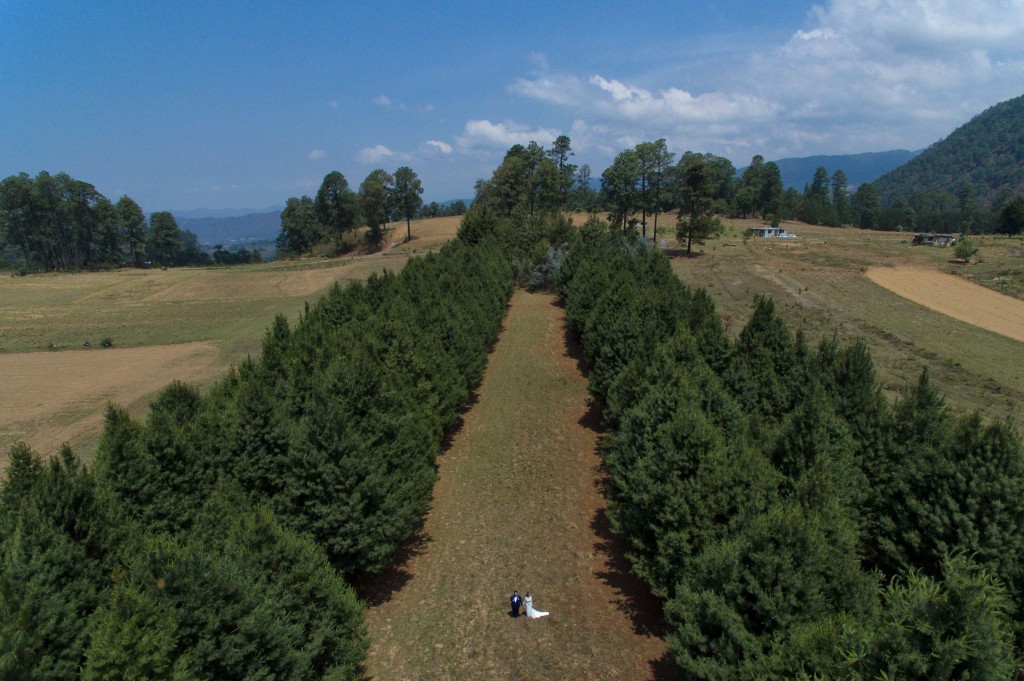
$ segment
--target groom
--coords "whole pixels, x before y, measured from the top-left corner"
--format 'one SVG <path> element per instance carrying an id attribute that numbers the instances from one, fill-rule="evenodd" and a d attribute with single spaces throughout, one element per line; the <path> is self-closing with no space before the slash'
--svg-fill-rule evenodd
<path id="1" fill-rule="evenodd" d="M 518 593 L 518 591 L 514 591 L 510 598 L 511 612 L 513 617 L 518 617 L 522 603 L 522 599 Z"/>

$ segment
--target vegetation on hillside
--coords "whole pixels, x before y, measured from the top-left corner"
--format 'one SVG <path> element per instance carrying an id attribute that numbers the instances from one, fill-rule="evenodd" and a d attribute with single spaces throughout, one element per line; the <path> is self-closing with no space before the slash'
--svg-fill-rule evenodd
<path id="1" fill-rule="evenodd" d="M 348 251 L 358 245 L 355 236 L 358 227 L 366 225 L 365 241 L 372 249 L 382 246 L 388 224 L 398 219 L 406 222 L 406 241 L 412 240 L 411 223 L 413 219 L 461 215 L 466 212 L 466 204 L 459 199 L 443 206 L 434 201 L 424 206 L 422 181 L 410 167 L 402 166 L 392 174 L 382 169 L 373 169 L 355 192 L 351 189 L 344 175 L 338 171 L 332 171 L 325 176 L 315 198 L 305 196 L 288 198 L 280 219 L 280 230 L 276 246 L 279 254 L 284 257 L 296 257 L 318 250 L 333 253 Z"/>
<path id="2" fill-rule="evenodd" d="M 933 229 L 957 229 L 965 222 L 976 231 L 1001 231 L 1019 234 L 1021 227 L 1016 224 L 1012 230 L 1001 224 L 1001 217 L 1011 199 L 1024 193 L 1024 130 L 1020 124 L 1024 116 L 1024 95 L 998 104 L 986 110 L 905 164 L 884 175 L 873 183 L 883 205 L 909 207 L 921 218 L 928 214 L 927 222 L 935 225 Z"/>

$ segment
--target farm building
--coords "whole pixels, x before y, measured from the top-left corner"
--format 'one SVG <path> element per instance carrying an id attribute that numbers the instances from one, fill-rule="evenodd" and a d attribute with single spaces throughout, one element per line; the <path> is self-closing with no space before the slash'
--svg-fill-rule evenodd
<path id="1" fill-rule="evenodd" d="M 777 237 L 778 238 L 793 238 L 797 235 L 789 234 L 783 227 L 772 227 L 750 227 L 749 231 L 752 236 L 767 238 Z"/>
<path id="2" fill-rule="evenodd" d="M 925 245 L 952 246 L 956 244 L 959 235 L 955 234 L 925 233 L 919 233 L 913 238 L 912 245 Z"/>

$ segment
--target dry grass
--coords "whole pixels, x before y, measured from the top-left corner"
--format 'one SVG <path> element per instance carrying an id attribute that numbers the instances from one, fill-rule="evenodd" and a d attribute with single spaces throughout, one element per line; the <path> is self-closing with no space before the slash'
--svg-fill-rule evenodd
<path id="1" fill-rule="evenodd" d="M 658 605 L 629 574 L 617 543 L 609 534 L 601 495 L 595 414 L 588 410 L 586 381 L 564 331 L 561 311 L 552 295 L 515 294 L 505 328 L 490 358 L 478 396 L 441 460 L 433 504 L 420 537 L 403 563 L 360 587 L 370 604 L 368 619 L 373 641 L 367 669 L 377 681 L 417 679 L 622 679 L 673 678 L 672 664 L 665 657 Z M 533 592 L 538 607 L 551 612 L 549 617 L 534 621 L 510 618 L 507 598 L 513 589 Z"/>
<path id="2" fill-rule="evenodd" d="M 955 274 L 968 280 L 977 272 L 983 285 L 990 272 L 998 271 L 1011 278 L 1024 276 L 1024 259 L 1010 257 L 1004 239 L 981 239 L 980 263 L 965 265 L 954 260 L 951 249 L 909 245 L 909 234 L 817 227 L 794 222 L 782 225 L 799 237 L 791 240 L 744 238 L 742 232 L 760 221 L 730 221 L 723 237 L 709 241 L 689 257 L 680 255 L 672 259 L 673 270 L 688 284 L 707 288 L 732 332 L 739 333 L 749 316 L 755 294 L 769 294 L 792 329 L 802 329 L 812 342 L 835 335 L 843 340 L 862 336 L 871 348 L 882 384 L 892 397 L 904 389 L 926 368 L 951 405 L 959 411 L 979 411 L 992 419 L 1016 415 L 1024 401 L 1024 367 L 1021 342 L 949 316 L 887 290 L 865 275 L 874 268 L 913 268 L 922 272 Z M 974 304 L 979 315 L 992 316 L 980 295 Z"/>
<path id="3" fill-rule="evenodd" d="M 209 341 L 137 348 L 15 354 L 0 354 L 0 372 L 5 378 L 7 389 L 0 391 L 0 444 L 3 448 L 0 464 L 5 464 L 7 448 L 16 441 L 23 441 L 40 453 L 55 453 L 63 442 L 73 443 L 76 451 L 93 449 L 102 428 L 103 408 L 108 401 L 114 401 L 134 412 L 141 412 L 146 397 L 173 380 L 200 383 L 219 372 L 217 349 Z"/>
<path id="4" fill-rule="evenodd" d="M 4 464 L 7 448 L 17 440 L 25 441 L 42 454 L 53 454 L 62 442 L 68 441 L 78 453 L 88 457 L 97 442 L 106 401 L 114 401 L 141 416 L 153 394 L 174 379 L 205 386 L 248 355 L 258 356 L 265 330 L 278 313 L 293 321 L 335 281 L 363 280 L 375 272 L 400 269 L 413 254 L 432 249 L 453 236 L 458 225 L 457 217 L 412 222 L 414 239 L 373 254 L 335 259 L 303 259 L 229 268 L 184 268 L 0 277 L 0 371 L 4 377 L 4 392 L 0 399 L 0 469 Z M 405 224 L 389 232 L 389 239 L 405 239 Z M 104 338 L 111 338 L 114 348 L 100 348 Z"/>

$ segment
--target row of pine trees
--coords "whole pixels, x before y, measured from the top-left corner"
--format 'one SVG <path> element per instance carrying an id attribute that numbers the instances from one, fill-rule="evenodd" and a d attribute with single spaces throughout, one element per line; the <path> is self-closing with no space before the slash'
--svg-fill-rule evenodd
<path id="1" fill-rule="evenodd" d="M 642 242 L 592 226 L 575 237 L 558 274 L 570 329 L 580 337 L 590 370 L 590 391 L 603 407 L 602 456 L 608 472 L 609 513 L 614 530 L 628 539 L 633 567 L 664 600 L 671 651 L 686 679 L 1010 679 L 1017 668 L 1022 641 L 1024 526 L 1024 450 L 1012 424 L 983 422 L 977 415 L 954 417 L 923 373 L 918 383 L 892 402 L 882 394 L 865 344 L 824 341 L 815 348 L 785 327 L 768 299 L 758 298 L 751 319 L 736 340 L 729 339 L 707 293 L 686 288 L 673 274 L 666 257 Z"/>
<path id="2" fill-rule="evenodd" d="M 161 391 L 141 423 L 111 404 L 94 463 L 86 467 L 69 448 L 47 461 L 23 445 L 14 446 L 0 494 L 0 675 L 5 679 L 358 679 L 368 643 L 362 608 L 350 585 L 351 577 L 383 568 L 418 528 L 430 502 L 438 450 L 482 376 L 488 352 L 499 331 L 513 287 L 512 267 L 493 239 L 473 246 L 456 240 L 437 253 L 411 260 L 400 274 L 385 273 L 344 287 L 336 285 L 292 326 L 279 316 L 266 333 L 262 355 L 231 370 L 206 393 L 176 382 Z"/>

